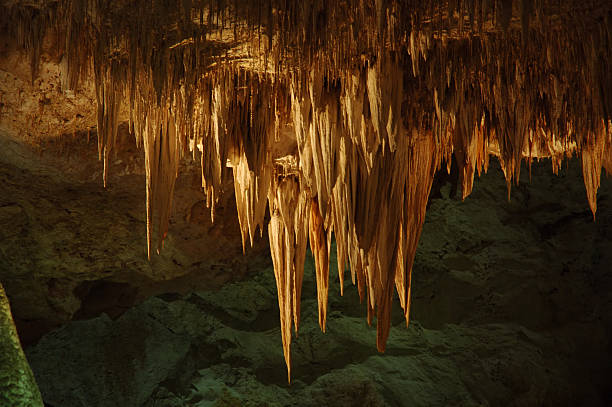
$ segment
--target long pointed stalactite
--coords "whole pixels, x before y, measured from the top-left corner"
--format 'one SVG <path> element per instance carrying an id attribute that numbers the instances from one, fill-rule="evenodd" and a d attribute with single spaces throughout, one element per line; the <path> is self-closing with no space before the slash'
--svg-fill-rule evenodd
<path id="1" fill-rule="evenodd" d="M 368 322 L 377 321 L 377 348 L 383 352 L 389 333 L 392 295 L 397 292 L 408 324 L 409 318 L 412 267 L 435 171 L 455 157 L 460 173 L 463 199 L 471 193 L 475 173 L 488 170 L 489 155 L 498 155 L 510 190 L 520 176 L 521 162 L 550 156 L 555 173 L 563 160 L 575 154 L 581 157 L 588 201 L 594 214 L 601 170 L 612 171 L 612 4 L 606 1 L 490 0 L 436 2 L 379 0 L 320 1 L 240 0 L 228 3 L 216 0 L 172 1 L 142 0 L 110 2 L 70 0 L 25 1 L 4 1 L 1 28 L 31 55 L 31 71 L 35 78 L 45 31 L 53 31 L 65 41 L 58 41 L 65 65 L 64 84 L 75 89 L 94 72 L 97 99 L 99 153 L 105 164 L 105 183 L 119 120 L 129 121 L 130 129 L 145 152 L 148 255 L 156 242 L 159 251 L 167 230 L 179 160 L 189 154 L 201 162 L 202 184 L 212 216 L 226 176 L 232 174 L 243 245 L 252 244 L 258 230 L 263 234 L 267 208 L 271 217 L 267 226 L 278 292 L 283 349 L 290 376 L 291 325 L 299 329 L 301 287 L 308 241 L 315 259 L 320 327 L 326 329 L 330 249 L 335 238 L 340 281 L 347 270 L 367 306 Z"/>

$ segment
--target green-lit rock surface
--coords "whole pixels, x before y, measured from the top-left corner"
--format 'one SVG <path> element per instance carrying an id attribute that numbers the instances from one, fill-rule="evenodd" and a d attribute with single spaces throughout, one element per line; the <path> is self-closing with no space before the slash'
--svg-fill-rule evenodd
<path id="1" fill-rule="evenodd" d="M 385 355 L 376 353 L 375 328 L 366 326 L 365 309 L 347 278 L 344 297 L 340 297 L 334 255 L 331 260 L 332 266 L 327 334 L 320 333 L 317 321 L 313 258 L 307 257 L 300 329 L 292 344 L 292 384 L 287 383 L 280 336 L 275 283 L 271 267 L 251 274 L 246 280 L 226 285 L 217 290 L 200 290 L 186 295 L 168 294 L 150 298 L 114 320 L 104 315 L 85 321 L 76 321 L 46 335 L 27 352 L 45 400 L 52 407 L 93 406 L 391 406 L 607 406 L 612 402 L 608 378 L 612 373 L 610 341 L 612 322 L 612 184 L 603 177 L 597 220 L 594 224 L 584 193 L 579 167 L 574 161 L 556 177 L 551 174 L 548 163 L 534 164 L 532 184 L 528 184 L 527 169 L 521 185 L 513 188 L 511 202 L 506 202 L 506 185 L 496 163 L 487 175 L 477 180 L 473 194 L 463 202 L 447 197 L 452 187 L 443 184 L 440 198 L 431 201 L 414 268 L 412 322 L 407 329 L 398 304 L 394 304 L 393 326 Z"/>
<path id="2" fill-rule="evenodd" d="M 12 317 L 8 299 L 5 294 L 2 284 L 0 284 L 0 406 L 23 407 L 34 407 L 43 405 L 41 395 L 35 382 L 34 377 L 23 352 Z"/>

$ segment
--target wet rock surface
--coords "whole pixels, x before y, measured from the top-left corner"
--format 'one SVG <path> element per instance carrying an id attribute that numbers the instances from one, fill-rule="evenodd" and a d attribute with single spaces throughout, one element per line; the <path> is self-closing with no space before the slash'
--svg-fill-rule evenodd
<path id="1" fill-rule="evenodd" d="M 321 333 L 317 321 L 316 287 L 313 257 L 307 255 L 300 330 L 292 345 L 292 384 L 287 383 L 281 341 L 274 275 L 269 262 L 243 280 L 207 290 L 199 286 L 186 293 L 166 285 L 164 292 L 111 317 L 91 311 L 87 320 L 71 322 L 46 335 L 26 352 L 46 403 L 52 407 L 137 405 L 148 406 L 254 406 L 271 405 L 402 406 L 463 405 L 559 406 L 568 405 L 603 406 L 612 403 L 607 379 L 612 373 L 612 182 L 603 176 L 595 223 L 588 208 L 578 162 L 572 161 L 556 177 L 550 173 L 549 162 L 533 163 L 531 184 L 526 168 L 519 186 L 513 188 L 510 202 L 505 201 L 506 185 L 498 165 L 493 162 L 489 174 L 476 180 L 472 195 L 463 202 L 450 197 L 452 185 L 441 185 L 439 198 L 430 203 L 413 270 L 412 321 L 407 329 L 398 302 L 394 303 L 393 323 L 385 355 L 376 353 L 376 330 L 365 323 L 365 309 L 349 279 L 340 298 L 335 257 L 331 258 L 329 310 L 326 334 Z M 107 286 L 101 295 L 106 298 L 120 288 Z"/>

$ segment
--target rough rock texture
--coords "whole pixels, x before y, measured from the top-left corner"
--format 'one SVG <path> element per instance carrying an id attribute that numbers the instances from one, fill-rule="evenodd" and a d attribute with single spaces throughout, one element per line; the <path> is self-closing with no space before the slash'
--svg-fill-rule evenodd
<path id="1" fill-rule="evenodd" d="M 83 406 L 141 406 L 161 383 L 168 379 L 170 374 L 180 375 L 179 366 L 184 363 L 191 344 L 189 337 L 177 334 L 160 322 L 144 306 L 129 311 L 113 322 L 106 314 L 92 320 L 76 322 L 45 337 L 40 341 L 36 351 L 30 352 L 30 358 L 39 362 L 54 363 L 47 365 L 57 376 L 57 367 L 61 367 L 63 380 L 69 383 L 77 384 L 70 393 L 65 392 L 61 383 L 48 382 L 45 388 L 46 402 L 54 406 L 78 405 Z"/>
<path id="2" fill-rule="evenodd" d="M 213 225 L 200 187 L 198 170 L 186 163 L 177 182 L 176 195 L 179 201 L 174 207 L 170 230 L 175 231 L 166 241 L 163 253 L 148 262 L 144 248 L 146 224 L 144 214 L 144 175 L 142 169 L 142 154 L 122 129 L 118 143 L 123 144 L 122 152 L 114 162 L 108 189 L 102 187 L 102 165 L 97 161 L 95 141 L 69 135 L 56 141 L 48 141 L 40 148 L 34 149 L 0 133 L 0 278 L 15 309 L 14 316 L 22 339 L 28 344 L 50 328 L 75 318 L 83 318 L 105 311 L 114 316 L 123 312 L 135 302 L 171 287 L 178 292 L 187 292 L 196 288 L 215 287 L 244 275 L 259 264 L 267 264 L 267 241 L 256 239 L 254 248 L 243 255 L 231 181 L 227 179 L 227 192 L 216 211 L 223 216 Z"/>
<path id="3" fill-rule="evenodd" d="M 3 130 L 18 139 L 33 144 L 40 144 L 63 135 L 92 130 L 92 134 L 95 138 L 96 112 L 94 83 L 85 80 L 77 89 L 67 91 L 62 81 L 66 79 L 62 73 L 62 55 L 57 53 L 57 43 L 58 39 L 56 35 L 47 35 L 43 41 L 37 76 L 33 82 L 29 58 L 21 52 L 19 47 L 10 37 L 4 36 L 0 38 L 0 126 Z"/>
<path id="4" fill-rule="evenodd" d="M 116 143 L 123 121 L 144 153 L 147 257 L 161 251 L 167 234 L 182 157 L 200 160 L 201 180 L 212 219 L 231 171 L 233 178 L 243 247 L 266 225 L 265 212 L 269 207 L 271 247 L 277 285 L 285 359 L 290 370 L 291 325 L 298 326 L 302 259 L 307 239 L 315 256 L 320 328 L 326 330 L 330 246 L 334 236 L 341 280 L 347 267 L 366 305 L 367 319 L 377 323 L 377 349 L 384 352 L 391 324 L 392 298 L 397 291 L 407 324 L 410 319 L 412 269 L 435 171 L 455 158 L 460 174 L 462 198 L 472 191 L 474 174 L 487 170 L 490 155 L 498 156 L 510 196 L 511 184 L 519 180 L 522 163 L 549 156 L 555 173 L 566 156 L 580 157 L 588 204 L 595 216 L 602 168 L 612 171 L 612 13 L 612 3 L 605 0 L 509 0 L 443 1 L 353 0 L 308 2 L 280 0 L 191 1 L 139 0 L 105 2 L 94 0 L 6 0 L 0 4 L 0 32 L 8 40 L 8 62 L 14 50 L 24 50 L 32 86 L 16 81 L 18 92 L 6 84 L 25 75 L 6 75 L 2 88 L 4 117 L 30 131 L 37 106 L 44 124 L 37 133 L 89 130 L 91 106 L 80 116 L 70 97 L 83 86 L 83 95 L 74 101 L 90 100 L 94 85 L 98 155 L 103 164 L 103 184 L 108 186 L 113 153 L 124 148 Z M 47 101 L 54 91 L 60 103 Z"/>
<path id="5" fill-rule="evenodd" d="M 600 190 L 597 223 L 584 203 L 580 164 L 572 160 L 553 177 L 547 163 L 533 163 L 531 184 L 525 170 L 508 203 L 502 198 L 506 185 L 497 162 L 492 162 L 490 173 L 476 180 L 473 193 L 463 202 L 450 196 L 452 185 L 441 183 L 439 198 L 431 200 L 415 262 L 412 323 L 407 329 L 403 313 L 396 304 L 385 355 L 378 354 L 371 345 L 378 334 L 361 319 L 366 304 L 360 304 L 357 290 L 347 289 L 351 283 L 346 280 L 343 298 L 337 278 L 330 277 L 326 333 L 320 333 L 314 257 L 306 255 L 300 330 L 292 345 L 292 384 L 287 384 L 279 338 L 277 289 L 273 270 L 268 266 L 243 281 L 225 285 L 218 290 L 198 291 L 187 295 L 167 294 L 148 299 L 113 321 L 104 315 L 87 321 L 73 322 L 44 336 L 39 343 L 26 350 L 46 403 L 54 407 L 123 405 L 128 401 L 145 406 L 321 406 L 420 406 L 443 405 L 478 406 L 608 406 L 612 401 L 608 378 L 612 373 L 612 273 L 612 182 L 604 177 Z M 335 277 L 337 259 L 332 249 L 330 272 Z M 66 373 L 57 376 L 57 366 Z"/>
<path id="6" fill-rule="evenodd" d="M 41 395 L 29 365 L 23 352 L 12 317 L 8 299 L 1 284 L 0 285 L 0 404 L 8 406 L 22 407 L 42 407 L 43 404 Z"/>

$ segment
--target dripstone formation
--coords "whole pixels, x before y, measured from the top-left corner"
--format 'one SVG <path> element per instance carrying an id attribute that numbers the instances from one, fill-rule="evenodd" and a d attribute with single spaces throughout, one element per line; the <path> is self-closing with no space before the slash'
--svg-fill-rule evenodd
<path id="1" fill-rule="evenodd" d="M 398 295 L 408 324 L 410 307 L 411 271 L 434 175 L 443 165 L 449 169 L 453 155 L 458 165 L 463 198 L 470 194 L 475 173 L 487 170 L 490 155 L 499 157 L 510 193 L 512 183 L 518 180 L 522 162 L 550 156 L 555 173 L 564 159 L 576 155 L 582 162 L 586 194 L 594 216 L 602 168 L 612 173 L 612 3 L 604 0 L 468 0 L 434 1 L 352 0 L 338 1 L 256 0 L 122 0 L 17 0 L 2 2 L 1 31 L 29 55 L 32 81 L 38 76 L 39 60 L 46 38 L 54 38 L 52 46 L 60 64 L 63 91 L 77 93 L 93 82 L 95 89 L 99 159 L 103 159 L 105 184 L 119 124 L 125 121 L 145 154 L 148 256 L 161 249 L 166 234 L 180 159 L 189 155 L 201 162 L 202 184 L 213 219 L 225 175 L 232 173 L 243 245 L 248 246 L 267 227 L 278 292 L 283 349 L 290 375 L 291 327 L 299 328 L 301 290 L 307 245 L 315 258 L 320 328 L 326 327 L 330 251 L 335 238 L 340 281 L 347 269 L 367 307 L 368 322 L 377 321 L 377 348 L 383 352 L 389 332 L 392 295 Z M 72 132 L 84 130 L 75 119 Z"/>

